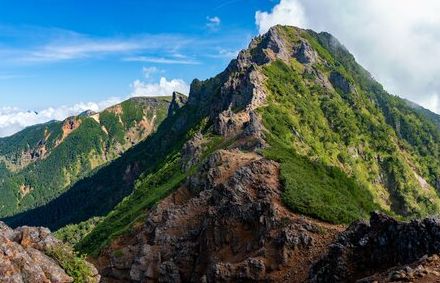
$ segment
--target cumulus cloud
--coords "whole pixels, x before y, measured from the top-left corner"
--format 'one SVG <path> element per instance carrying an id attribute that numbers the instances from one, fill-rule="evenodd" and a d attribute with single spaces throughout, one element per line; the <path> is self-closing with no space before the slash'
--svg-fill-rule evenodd
<path id="1" fill-rule="evenodd" d="M 255 16 L 257 25 L 258 25 L 260 33 L 264 33 L 268 31 L 270 27 L 278 24 L 298 26 L 299 27 L 303 27 L 305 24 L 305 18 L 303 6 L 297 1 L 285 0 L 281 0 L 281 2 L 273 8 L 271 12 L 267 12 L 257 11 Z"/>
<path id="2" fill-rule="evenodd" d="M 141 80 L 136 80 L 131 84 L 132 90 L 131 96 L 135 97 L 136 96 L 170 96 L 173 91 L 177 91 L 181 93 L 188 94 L 190 86 L 184 81 L 180 79 L 174 79 L 168 80 L 164 77 L 161 77 L 159 83 L 152 83 L 140 81 Z"/>
<path id="3" fill-rule="evenodd" d="M 283 0 L 270 11 L 257 11 L 255 17 L 260 33 L 264 33 L 271 26 L 277 24 L 295 25 L 304 28 L 309 28 L 319 31 L 328 31 L 334 35 L 354 54 L 358 61 L 372 73 L 390 92 L 412 100 L 433 111 L 440 113 L 440 18 L 438 14 L 440 7 L 440 1 L 432 0 L 415 1 L 411 0 L 342 0 L 338 1 L 330 0 Z"/>
<path id="4" fill-rule="evenodd" d="M 121 102 L 121 98 L 111 98 L 100 102 L 79 103 L 72 106 L 49 107 L 38 112 L 32 111 L 24 111 L 21 109 L 14 107 L 6 107 L 0 108 L 0 137 L 3 137 L 11 135 L 29 126 L 37 124 L 45 123 L 52 120 L 63 120 L 70 116 L 77 115 L 87 110 L 91 110 L 97 112 L 117 103 Z"/>
<path id="5" fill-rule="evenodd" d="M 190 86 L 184 81 L 180 79 L 173 79 L 169 80 L 162 76 L 158 82 L 151 81 L 151 76 L 162 71 L 155 67 L 144 67 L 142 70 L 146 81 L 136 80 L 131 84 L 131 94 L 127 98 L 114 97 L 98 102 L 83 102 L 69 106 L 49 107 L 39 111 L 27 111 L 14 107 L 6 107 L 0 108 L 0 137 L 4 137 L 9 136 L 27 127 L 37 124 L 45 123 L 54 120 L 63 120 L 68 117 L 76 115 L 88 110 L 99 112 L 113 105 L 117 104 L 130 97 L 147 96 L 170 96 L 174 90 L 188 95 Z"/>

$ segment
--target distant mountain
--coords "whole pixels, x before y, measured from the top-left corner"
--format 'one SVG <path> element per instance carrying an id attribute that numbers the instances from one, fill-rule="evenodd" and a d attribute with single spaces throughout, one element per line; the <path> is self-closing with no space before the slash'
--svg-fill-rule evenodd
<path id="1" fill-rule="evenodd" d="M 55 121 L 27 128 L 12 136 L 0 139 L 0 216 L 7 216 L 43 205 L 66 191 L 79 180 L 118 157 L 131 147 L 137 144 L 155 131 L 162 120 L 166 118 L 171 97 L 136 97 L 109 108 L 100 113 L 88 111 L 62 121 Z"/>

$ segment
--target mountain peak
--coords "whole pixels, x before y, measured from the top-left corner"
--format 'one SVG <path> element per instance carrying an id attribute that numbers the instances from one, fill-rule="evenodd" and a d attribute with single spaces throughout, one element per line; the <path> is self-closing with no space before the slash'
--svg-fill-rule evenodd
<path id="1" fill-rule="evenodd" d="M 83 112 L 78 115 L 80 117 L 88 117 L 98 114 L 98 113 L 92 110 L 87 110 Z"/>

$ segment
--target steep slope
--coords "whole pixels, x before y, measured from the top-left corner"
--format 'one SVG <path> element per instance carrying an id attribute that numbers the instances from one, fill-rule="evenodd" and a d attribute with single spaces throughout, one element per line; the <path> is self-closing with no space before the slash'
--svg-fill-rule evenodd
<path id="1" fill-rule="evenodd" d="M 439 187 L 440 130 L 434 123 L 401 99 L 390 95 L 356 62 L 351 54 L 331 35 L 291 27 L 275 26 L 266 34 L 254 39 L 247 50 L 243 50 L 224 72 L 206 81 L 193 81 L 187 103 L 162 123 L 169 131 L 160 129 L 138 148 L 148 152 L 160 145 L 160 149 L 151 154 L 155 161 L 135 182 L 135 190 L 100 222 L 77 246 L 80 251 L 97 256 L 97 263 L 105 277 L 132 281 L 159 280 L 163 282 L 213 281 L 264 281 L 291 280 L 302 282 L 307 278 L 308 268 L 313 260 L 317 259 L 341 228 L 302 216 L 297 213 L 333 223 L 346 223 L 368 217 L 371 211 L 378 209 L 401 218 L 419 216 L 438 212 L 440 208 Z"/>
<path id="2" fill-rule="evenodd" d="M 150 135 L 166 116 L 171 97 L 159 98 L 133 98 L 122 103 L 109 108 L 100 113 L 85 112 L 78 116 L 69 118 L 61 122 L 54 121 L 49 123 L 30 127 L 10 137 L 0 139 L 0 160 L 2 165 L 0 169 L 2 178 L 0 186 L 0 217 L 11 215 L 45 204 L 67 190 L 79 180 L 92 172 L 97 168 L 117 158 L 124 152 Z"/>

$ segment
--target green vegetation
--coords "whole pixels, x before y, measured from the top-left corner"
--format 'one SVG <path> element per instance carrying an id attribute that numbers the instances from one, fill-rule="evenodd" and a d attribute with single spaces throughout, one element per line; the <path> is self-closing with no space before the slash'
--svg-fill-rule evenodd
<path id="1" fill-rule="evenodd" d="M 282 144 L 276 137 L 272 136 L 270 140 L 271 147 L 263 152 L 267 158 L 280 162 L 282 181 L 285 190 L 282 196 L 284 203 L 293 210 L 303 214 L 312 216 L 333 223 L 349 223 L 355 220 L 362 219 L 366 219 L 371 211 L 378 209 L 378 207 L 374 202 L 372 196 L 366 188 L 359 185 L 354 178 L 349 177 L 337 167 L 326 166 L 318 161 L 310 161 L 307 157 L 299 156 L 290 148 Z"/>
<path id="2" fill-rule="evenodd" d="M 391 127 L 403 143 L 404 150 L 410 153 L 415 158 L 412 160 L 433 187 L 440 179 L 440 116 L 433 113 L 396 96 L 388 94 L 383 88 L 366 70 L 356 63 L 355 58 L 335 39 L 329 33 L 323 33 L 317 34 L 313 32 L 309 31 L 310 36 L 312 37 L 331 53 L 338 65 L 351 75 L 353 81 L 357 83 L 360 91 L 364 94 L 366 98 L 373 100 L 381 115 L 385 118 L 385 122 Z"/>
<path id="3" fill-rule="evenodd" d="M 123 125 L 119 120 L 119 116 L 112 112 L 107 110 L 104 110 L 100 115 L 100 121 L 107 131 L 110 137 L 112 137 L 116 142 L 123 143 L 124 141 L 125 133 L 125 129 Z"/>
<path id="4" fill-rule="evenodd" d="M 0 218 L 11 215 L 44 205 L 68 190 L 77 182 L 93 173 L 103 165 L 120 156 L 120 152 L 133 146 L 132 141 L 136 141 L 135 132 L 140 137 L 144 137 L 148 133 L 138 124 L 145 116 L 153 128 L 148 130 L 154 130 L 165 119 L 171 97 L 161 97 L 159 98 L 134 98 L 121 103 L 119 112 L 108 110 L 103 111 L 97 119 L 83 115 L 70 118 L 64 122 L 52 122 L 28 128 L 10 137 L 0 139 Z M 73 125 L 77 128 L 67 135 L 64 131 Z M 130 139 L 125 137 L 132 135 Z"/>
<path id="5" fill-rule="evenodd" d="M 340 77 L 334 90 L 324 88 L 316 82 L 316 76 L 293 58 L 289 65 L 281 61 L 276 61 L 262 68 L 267 78 L 266 86 L 270 94 L 269 104 L 261 109 L 265 127 L 269 132 L 267 136 L 271 149 L 266 152 L 267 156 L 281 161 L 281 173 L 286 186 L 283 198 L 286 204 L 293 209 L 332 222 L 346 222 L 366 216 L 369 211 L 379 208 L 390 213 L 405 216 L 420 216 L 436 212 L 440 207 L 440 200 L 434 188 L 435 178 L 438 174 L 439 147 L 438 130 L 428 121 L 407 108 L 403 114 L 401 105 L 393 107 L 393 99 L 400 103 L 400 99 L 384 94 L 380 94 L 387 99 L 381 102 L 401 114 L 399 131 L 390 120 L 388 113 L 372 96 L 376 97 L 372 88 L 364 89 L 370 82 L 359 81 L 362 76 L 352 75 L 354 67 L 348 68 L 331 51 L 309 32 L 303 32 L 299 35 L 307 40 L 323 60 L 315 64 L 315 71 L 327 76 L 334 72 Z M 425 177 L 431 185 L 430 189 L 422 188 L 415 174 Z M 350 84 L 350 92 L 342 87 Z M 300 168 L 307 168 L 315 172 L 309 172 Z M 346 61 L 352 64 L 355 59 Z"/>
<path id="6" fill-rule="evenodd" d="M 80 241 L 91 232 L 102 219 L 101 217 L 93 217 L 88 220 L 77 224 L 70 224 L 58 230 L 54 234 L 54 236 L 65 243 L 67 243 L 72 246 L 76 245 Z"/>
<path id="7" fill-rule="evenodd" d="M 53 247 L 47 252 L 49 257 L 53 258 L 65 271 L 66 273 L 74 279 L 74 282 L 82 283 L 86 283 L 93 282 L 93 273 L 90 266 L 87 262 L 84 257 L 77 255 L 68 245 L 60 244 Z"/>
<path id="8" fill-rule="evenodd" d="M 309 87 L 294 66 L 299 66 L 295 61 L 290 67 L 279 60 L 265 68 L 265 73 L 268 78 L 267 86 L 272 94 L 269 105 L 261 109 L 265 127 L 269 130 L 266 136 L 271 147 L 264 151 L 265 156 L 281 162 L 281 174 L 284 186 L 283 200 L 287 206 L 296 211 L 335 223 L 348 223 L 357 219 L 366 218 L 369 212 L 378 208 L 371 194 L 366 186 L 359 183 L 340 169 L 331 164 L 338 164 L 343 155 L 344 145 L 350 143 L 358 131 L 351 112 L 340 100 L 323 97 L 321 101 L 310 93 Z M 316 92 L 323 89 L 313 88 Z M 324 110 L 330 118 L 327 120 Z M 300 156 L 297 152 L 301 153 L 306 156 Z M 308 154 L 312 159 L 306 158 Z"/>
<path id="9" fill-rule="evenodd" d="M 132 226 L 136 222 L 144 218 L 146 210 L 150 208 L 178 187 L 187 175 L 180 170 L 180 158 L 178 154 L 173 154 L 159 166 L 159 170 L 140 179 L 136 184 L 134 192 L 115 207 L 109 215 L 94 229 L 93 233 L 85 237 L 84 241 L 81 241 L 77 246 L 78 250 L 85 253 L 95 255 L 104 247 L 108 244 L 111 239 L 127 232 Z"/>

